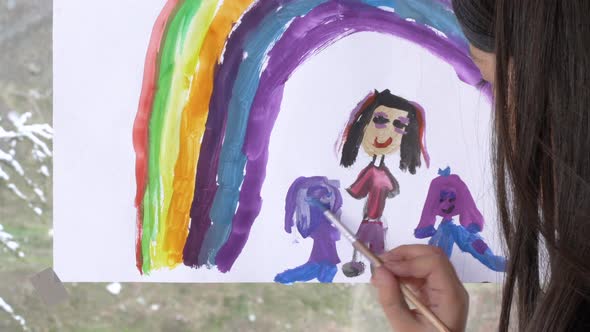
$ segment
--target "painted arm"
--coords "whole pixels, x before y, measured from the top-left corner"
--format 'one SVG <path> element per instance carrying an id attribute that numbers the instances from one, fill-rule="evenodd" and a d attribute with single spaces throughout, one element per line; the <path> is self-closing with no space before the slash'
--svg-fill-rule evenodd
<path id="1" fill-rule="evenodd" d="M 398 181 L 390 174 L 389 173 L 391 180 L 393 189 L 387 194 L 388 198 L 393 198 L 400 194 L 400 189 Z"/>
<path id="2" fill-rule="evenodd" d="M 346 190 L 352 197 L 356 199 L 360 199 L 366 197 L 372 184 L 371 177 L 368 172 L 369 166 L 361 172 L 354 183 Z"/>
<path id="3" fill-rule="evenodd" d="M 417 227 L 414 232 L 414 236 L 419 239 L 430 237 L 435 234 L 436 230 L 434 227 L 436 220 L 438 202 L 440 195 L 440 191 L 433 181 L 430 186 L 426 200 L 423 209 L 420 221 Z"/>

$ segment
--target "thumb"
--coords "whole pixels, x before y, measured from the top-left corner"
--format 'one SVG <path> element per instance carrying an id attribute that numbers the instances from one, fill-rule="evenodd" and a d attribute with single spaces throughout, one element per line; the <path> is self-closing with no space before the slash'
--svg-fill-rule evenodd
<path id="1" fill-rule="evenodd" d="M 399 283 L 395 277 L 390 271 L 383 267 L 375 268 L 374 274 L 371 280 L 372 285 L 377 288 L 378 294 L 378 299 L 390 324 L 395 331 L 412 331 L 416 329 L 418 323 L 408 306 L 401 291 Z"/>

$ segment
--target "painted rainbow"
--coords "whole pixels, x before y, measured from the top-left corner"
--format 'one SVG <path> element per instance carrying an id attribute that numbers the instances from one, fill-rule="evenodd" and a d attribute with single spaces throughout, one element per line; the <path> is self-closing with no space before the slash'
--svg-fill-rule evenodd
<path id="1" fill-rule="evenodd" d="M 279 112 L 285 84 L 295 69 L 315 54 L 346 36 L 367 31 L 390 35 L 414 42 L 451 65 L 461 80 L 475 87 L 481 80 L 480 73 L 469 58 L 467 44 L 450 7 L 451 0 L 167 0 L 155 23 L 146 57 L 142 90 L 133 130 L 133 141 L 136 154 L 137 212 L 136 265 L 140 272 L 147 274 L 156 269 L 174 267 L 182 263 L 190 267 L 215 266 L 222 272 L 229 271 L 241 252 L 262 206 L 261 191 L 265 176 L 270 133 Z"/>

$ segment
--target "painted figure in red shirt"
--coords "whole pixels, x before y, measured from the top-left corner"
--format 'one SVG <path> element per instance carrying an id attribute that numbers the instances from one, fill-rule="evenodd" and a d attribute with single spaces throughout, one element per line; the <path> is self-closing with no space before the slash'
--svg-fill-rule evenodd
<path id="1" fill-rule="evenodd" d="M 357 179 L 347 190 L 350 195 L 357 199 L 367 198 L 363 218 L 356 235 L 358 240 L 365 243 L 371 251 L 378 255 L 385 251 L 385 228 L 382 221 L 382 215 L 385 207 L 386 199 L 394 197 L 400 193 L 399 184 L 384 163 L 385 156 L 400 152 L 400 169 L 415 174 L 417 168 L 421 166 L 421 157 L 429 167 L 429 159 L 424 142 L 425 119 L 423 109 L 417 104 L 392 94 L 388 89 L 381 92 L 376 91 L 370 94 L 357 106 L 343 135 L 341 166 L 349 167 L 355 164 L 359 149 L 363 148 L 364 152 L 373 158 L 372 162 L 362 170 Z M 358 252 L 354 251 L 352 261 L 342 265 L 343 273 L 349 277 L 356 277 L 364 272 L 364 264 L 356 258 Z"/>

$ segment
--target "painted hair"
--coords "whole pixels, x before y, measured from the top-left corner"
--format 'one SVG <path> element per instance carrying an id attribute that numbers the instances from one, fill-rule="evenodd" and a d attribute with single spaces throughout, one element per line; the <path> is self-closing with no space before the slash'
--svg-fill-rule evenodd
<path id="1" fill-rule="evenodd" d="M 410 121 L 406 129 L 406 133 L 402 138 L 400 150 L 400 169 L 403 171 L 409 170 L 410 174 L 416 174 L 416 168 L 421 166 L 421 156 L 423 156 L 428 168 L 429 164 L 429 159 L 424 140 L 425 120 L 422 107 L 417 104 L 395 95 L 391 94 L 390 90 L 386 90 L 379 92 L 375 90 L 373 93 L 368 95 L 357 107 L 350 121 L 343 134 L 343 139 L 342 152 L 340 164 L 345 167 L 351 167 L 356 161 L 360 147 L 362 143 L 366 127 L 370 124 L 374 112 L 378 107 L 382 106 L 399 109 L 408 112 L 408 117 Z"/>
<path id="2" fill-rule="evenodd" d="M 424 206 L 418 228 L 434 225 L 436 217 L 440 212 L 439 204 L 440 204 L 441 191 L 454 190 L 456 194 L 455 206 L 455 210 L 459 217 L 460 224 L 465 227 L 472 227 L 476 226 L 480 232 L 483 228 L 484 220 L 482 215 L 477 207 L 473 198 L 467 186 L 458 175 L 450 173 L 450 168 L 443 170 L 439 170 L 439 176 L 432 180 Z"/>
<path id="3" fill-rule="evenodd" d="M 298 231 L 304 238 L 309 236 L 311 227 L 314 222 L 311 218 L 309 199 L 318 199 L 325 197 L 329 197 L 329 208 L 335 215 L 339 216 L 341 212 L 342 202 L 342 197 L 339 188 L 340 186 L 339 181 L 330 180 L 326 177 L 316 177 L 301 177 L 295 180 L 290 187 L 286 196 L 285 213 L 285 231 L 290 234 L 295 223 Z"/>

